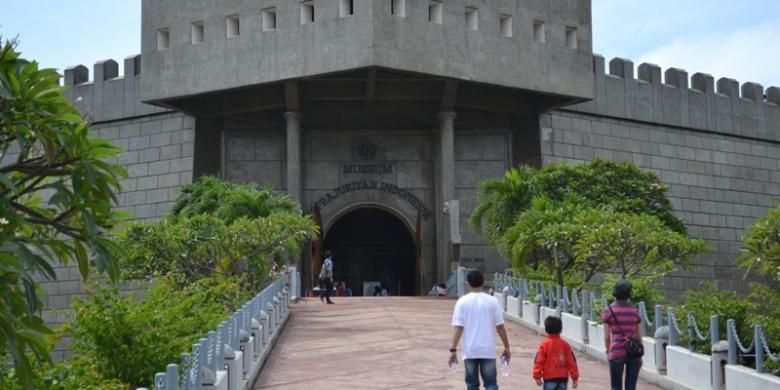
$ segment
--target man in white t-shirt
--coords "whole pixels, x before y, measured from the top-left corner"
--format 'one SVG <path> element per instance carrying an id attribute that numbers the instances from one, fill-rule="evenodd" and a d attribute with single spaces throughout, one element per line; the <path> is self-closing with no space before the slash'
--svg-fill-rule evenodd
<path id="1" fill-rule="evenodd" d="M 508 338 L 504 325 L 503 315 L 498 302 L 496 298 L 482 292 L 484 280 L 481 272 L 474 270 L 467 275 L 467 280 L 470 293 L 460 298 L 455 305 L 452 321 L 455 331 L 451 348 L 450 364 L 457 363 L 457 347 L 462 335 L 463 338 L 462 357 L 465 369 L 465 380 L 468 390 L 478 390 L 480 385 L 480 374 L 486 390 L 498 390 L 497 384 L 495 332 L 499 334 L 504 347 L 502 355 L 508 363 L 511 357 Z"/>

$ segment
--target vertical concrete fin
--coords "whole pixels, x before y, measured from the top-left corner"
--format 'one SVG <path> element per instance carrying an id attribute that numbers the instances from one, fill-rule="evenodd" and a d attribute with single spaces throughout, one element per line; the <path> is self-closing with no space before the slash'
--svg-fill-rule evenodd
<path id="1" fill-rule="evenodd" d="M 661 72 L 661 68 L 657 65 L 649 63 L 641 63 L 638 68 L 638 79 L 647 82 L 651 84 L 662 84 Z"/>
<path id="2" fill-rule="evenodd" d="M 764 90 L 762 85 L 757 83 L 751 82 L 747 82 L 741 85 L 741 96 L 745 99 L 750 100 L 756 102 L 763 102 L 764 96 Z"/>
<path id="3" fill-rule="evenodd" d="M 777 87 L 773 86 L 766 89 L 766 98 L 767 102 L 776 104 L 776 105 L 780 106 L 780 87 Z"/>
<path id="4" fill-rule="evenodd" d="M 627 59 L 621 58 L 615 58 L 610 61 L 609 66 L 609 71 L 610 75 L 616 76 L 621 78 L 625 80 L 630 80 L 634 79 L 634 71 L 633 62 Z"/>
<path id="5" fill-rule="evenodd" d="M 139 75 L 141 72 L 141 55 L 139 54 L 126 57 L 124 61 L 124 65 L 125 77 L 131 77 Z"/>
<path id="6" fill-rule="evenodd" d="M 97 83 L 108 80 L 118 77 L 118 63 L 112 59 L 107 59 L 109 60 L 100 61 L 94 64 L 94 79 L 95 83 Z"/>
<path id="7" fill-rule="evenodd" d="M 87 67 L 83 65 L 76 65 L 78 66 L 67 67 L 64 73 L 64 84 L 67 86 L 72 86 L 81 84 L 86 83 L 89 79 L 89 71 Z"/>
<path id="8" fill-rule="evenodd" d="M 717 92 L 723 95 L 728 96 L 734 98 L 739 97 L 739 83 L 735 79 L 729 78 L 720 78 L 717 82 Z"/>
<path id="9" fill-rule="evenodd" d="M 605 61 L 604 57 L 598 54 L 594 54 L 593 57 L 593 66 L 594 72 L 598 78 L 598 76 L 603 76 L 605 73 Z"/>
<path id="10" fill-rule="evenodd" d="M 665 71 L 664 75 L 665 79 L 665 84 L 673 86 L 682 90 L 687 90 L 689 85 L 688 82 L 688 73 L 684 69 L 676 68 L 670 68 Z"/>
<path id="11" fill-rule="evenodd" d="M 714 83 L 714 79 L 712 75 L 704 73 L 697 73 L 699 72 L 693 74 L 692 79 L 692 88 L 707 94 L 715 94 Z"/>

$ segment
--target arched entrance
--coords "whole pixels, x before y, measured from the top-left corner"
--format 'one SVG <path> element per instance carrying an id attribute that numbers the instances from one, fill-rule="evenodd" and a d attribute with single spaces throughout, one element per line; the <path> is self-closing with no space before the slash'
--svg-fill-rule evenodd
<path id="1" fill-rule="evenodd" d="M 384 283 L 389 289 L 391 295 L 415 295 L 415 277 L 416 249 L 412 234 L 404 222 L 390 212 L 376 207 L 362 207 L 348 212 L 339 217 L 328 230 L 324 242 L 323 249 L 332 251 L 334 258 L 334 281 L 345 281 L 355 296 L 364 296 L 364 286 L 373 282 Z M 369 296 L 374 289 L 370 288 Z"/>

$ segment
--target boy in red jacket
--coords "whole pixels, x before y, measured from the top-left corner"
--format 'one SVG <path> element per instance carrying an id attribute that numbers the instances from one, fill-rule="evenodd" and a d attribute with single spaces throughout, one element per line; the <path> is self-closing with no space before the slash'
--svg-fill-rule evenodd
<path id="1" fill-rule="evenodd" d="M 562 321 L 559 317 L 548 316 L 544 322 L 547 338 L 540 343 L 534 362 L 533 375 L 537 385 L 543 386 L 543 390 L 566 390 L 569 376 L 571 376 L 573 383 L 573 388 L 576 389 L 578 384 L 579 373 L 575 357 L 569 344 L 560 337 L 562 329 Z"/>

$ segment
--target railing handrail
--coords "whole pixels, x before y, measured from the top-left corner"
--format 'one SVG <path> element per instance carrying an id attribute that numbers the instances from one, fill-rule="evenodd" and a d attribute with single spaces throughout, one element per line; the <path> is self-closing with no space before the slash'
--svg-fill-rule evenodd
<path id="1" fill-rule="evenodd" d="M 524 297 L 527 301 L 551 308 L 561 307 L 561 311 L 577 315 L 577 308 L 580 304 L 577 298 L 577 288 L 571 290 L 572 297 L 570 300 L 568 288 L 553 283 L 496 273 L 496 279 L 501 283 L 508 284 L 517 283 L 520 290 L 520 297 Z M 753 324 L 753 337 L 749 346 L 745 347 L 736 329 L 736 325 L 734 319 L 728 319 L 726 329 L 729 348 L 728 352 L 728 364 L 737 365 L 737 354 L 754 354 L 757 373 L 765 372 L 764 361 L 768 359 L 776 362 L 780 361 L 780 351 L 772 352 L 762 324 Z M 668 326 L 664 325 L 662 305 L 656 305 L 654 321 L 650 321 L 645 302 L 638 302 L 638 307 L 640 314 L 643 331 L 652 325 L 656 332 L 663 328 L 668 328 L 669 340 L 669 345 L 673 346 L 677 345 L 677 337 L 683 333 L 674 307 L 667 307 Z M 704 342 L 709 341 L 711 348 L 720 341 L 720 332 L 717 315 L 710 316 L 710 325 L 709 334 L 705 335 L 699 327 L 695 314 L 691 312 L 686 312 L 686 327 L 690 350 L 694 352 L 694 345 L 696 341 Z M 586 320 L 590 318 L 597 298 L 596 292 L 581 289 L 582 301 L 580 316 Z M 602 306 L 606 306 L 608 302 L 607 296 L 601 296 Z M 536 299 L 537 294 L 541 294 L 541 300 Z"/>

